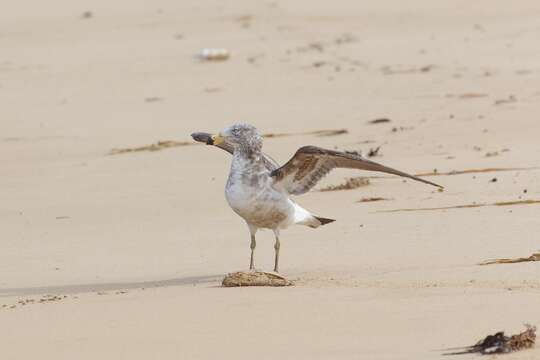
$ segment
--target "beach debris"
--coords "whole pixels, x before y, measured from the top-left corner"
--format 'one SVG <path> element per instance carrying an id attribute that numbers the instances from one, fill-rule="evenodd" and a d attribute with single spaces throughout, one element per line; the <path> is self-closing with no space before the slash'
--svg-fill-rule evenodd
<path id="1" fill-rule="evenodd" d="M 205 92 L 210 93 L 216 93 L 221 91 L 224 89 L 217 87 L 208 87 L 204 89 Z"/>
<path id="2" fill-rule="evenodd" d="M 327 130 L 317 130 L 304 132 L 292 133 L 267 133 L 262 135 L 263 137 L 270 138 L 284 137 L 291 136 L 301 135 L 305 135 L 328 136 L 334 136 L 338 135 L 347 134 L 349 130 L 345 129 L 331 129 Z"/>
<path id="3" fill-rule="evenodd" d="M 428 72 L 432 70 L 435 66 L 433 65 L 425 65 L 427 66 L 420 67 L 419 70 L 421 72 Z"/>
<path id="4" fill-rule="evenodd" d="M 396 132 L 401 131 L 412 130 L 415 128 L 411 126 L 405 127 L 407 126 L 401 126 L 399 127 L 393 127 L 391 131 L 395 133 Z"/>
<path id="5" fill-rule="evenodd" d="M 82 13 L 81 16 L 82 19 L 89 19 L 93 17 L 93 12 L 91 11 L 86 11 Z"/>
<path id="6" fill-rule="evenodd" d="M 258 53 L 260 54 L 253 55 L 246 58 L 247 62 L 254 65 L 258 64 L 258 61 L 263 59 L 265 56 L 265 54 L 263 53 Z"/>
<path id="7" fill-rule="evenodd" d="M 446 97 L 449 98 L 467 99 L 471 99 L 488 97 L 490 95 L 483 93 L 476 93 L 470 92 L 472 93 L 454 94 L 447 94 Z"/>
<path id="8" fill-rule="evenodd" d="M 478 353 L 484 355 L 509 353 L 530 348 L 534 346 L 536 338 L 536 326 L 526 325 L 525 324 L 526 330 L 518 334 L 510 336 L 506 336 L 504 332 L 500 331 L 492 335 L 488 335 L 483 339 L 478 342 L 474 345 L 454 349 L 460 351 L 443 354 L 446 355 L 457 355 L 473 353 Z M 455 350 L 453 349 L 447 349 L 450 350 Z"/>
<path id="9" fill-rule="evenodd" d="M 146 97 L 145 100 L 145 102 L 149 103 L 153 102 L 157 102 L 162 100 L 162 98 L 158 97 Z"/>
<path id="10" fill-rule="evenodd" d="M 324 52 L 324 44 L 321 42 L 312 42 L 305 46 L 301 46 L 296 48 L 297 52 L 302 52 L 300 53 L 306 52 L 310 52 L 314 51 L 319 52 Z"/>
<path id="11" fill-rule="evenodd" d="M 242 28 L 247 28 L 251 27 L 251 24 L 255 16 L 247 14 L 246 15 L 242 15 L 235 18 L 235 22 L 239 23 Z"/>
<path id="12" fill-rule="evenodd" d="M 359 203 L 372 202 L 381 201 L 392 200 L 388 198 L 378 197 L 365 197 L 367 198 L 362 198 L 356 202 Z"/>
<path id="13" fill-rule="evenodd" d="M 339 129 L 335 130 L 321 130 L 308 133 L 311 134 L 322 137 L 325 136 L 333 136 L 347 134 L 349 130 L 345 129 Z"/>
<path id="14" fill-rule="evenodd" d="M 485 155 L 485 157 L 491 157 L 498 156 L 499 154 L 499 152 L 497 151 L 493 151 L 491 152 L 487 152 Z"/>
<path id="15" fill-rule="evenodd" d="M 162 150 L 168 148 L 193 145 L 196 143 L 184 141 L 175 141 L 167 140 L 165 141 L 159 141 L 155 143 L 138 147 L 130 148 L 118 148 L 112 149 L 109 153 L 109 155 L 125 154 L 126 153 L 148 151 L 153 152 Z"/>
<path id="16" fill-rule="evenodd" d="M 198 53 L 198 58 L 204 61 L 224 61 L 229 59 L 230 55 L 229 51 L 227 49 L 221 48 L 204 48 Z"/>
<path id="17" fill-rule="evenodd" d="M 396 212 L 424 211 L 446 210 L 451 209 L 474 208 L 482 207 L 499 206 L 527 205 L 536 204 L 540 204 L 540 200 L 521 200 L 517 201 L 498 202 L 492 203 L 478 203 L 459 205 L 441 207 L 421 208 L 409 208 L 386 210 L 381 210 L 376 212 L 389 212 L 387 213 Z"/>
<path id="18" fill-rule="evenodd" d="M 379 118 L 372 120 L 368 121 L 368 123 L 372 124 L 376 124 L 387 123 L 391 122 L 391 120 L 387 118 Z"/>
<path id="19" fill-rule="evenodd" d="M 468 99 L 479 98 L 488 97 L 488 94 L 482 93 L 465 93 L 458 96 L 461 99 Z"/>
<path id="20" fill-rule="evenodd" d="M 339 46 L 357 42 L 358 40 L 353 34 L 345 33 L 340 35 L 334 39 L 329 41 L 314 41 L 302 46 L 298 46 L 293 50 L 299 53 L 322 53 L 328 48 L 334 48 Z M 338 57 L 339 60 L 349 61 L 346 58 Z M 290 54 L 292 50 L 287 50 L 286 53 Z M 357 60 L 353 60 L 358 64 L 361 64 Z M 290 28 L 286 29 L 290 31 Z"/>
<path id="21" fill-rule="evenodd" d="M 529 262 L 540 261 L 540 252 L 537 252 L 528 257 L 514 258 L 505 258 L 489 260 L 479 263 L 478 265 L 502 264 L 509 264 L 514 263 Z"/>
<path id="22" fill-rule="evenodd" d="M 425 73 L 430 71 L 436 67 L 433 65 L 426 65 L 424 66 L 418 67 L 404 68 L 400 66 L 393 68 L 389 66 L 384 66 L 380 69 L 384 75 L 402 74 L 415 73 Z"/>
<path id="23" fill-rule="evenodd" d="M 381 147 L 382 146 L 379 146 L 375 148 L 370 148 L 368 153 L 367 156 L 368 157 L 372 157 L 381 156 L 379 155 L 379 151 Z"/>
<path id="24" fill-rule="evenodd" d="M 238 272 L 230 273 L 223 279 L 222 284 L 225 287 L 233 287 L 256 286 L 270 286 L 274 287 L 283 286 L 290 286 L 294 284 L 281 275 L 277 273 L 273 272 L 255 271 L 240 271 Z"/>
<path id="25" fill-rule="evenodd" d="M 371 157 L 380 156 L 379 153 L 381 146 L 380 146 L 376 148 L 370 148 L 367 154 L 367 157 Z M 345 150 L 343 151 L 347 154 L 358 156 L 362 156 L 362 152 L 359 150 Z M 337 149 L 337 147 L 333 147 L 336 149 Z"/>
<path id="26" fill-rule="evenodd" d="M 169 148 L 187 146 L 195 145 L 197 143 L 186 141 L 163 140 L 147 145 L 131 148 L 115 148 L 110 151 L 109 155 L 125 154 L 126 153 L 148 151 L 153 152 L 163 150 Z M 335 136 L 349 133 L 347 129 L 331 129 L 327 130 L 318 130 L 296 133 L 271 133 L 263 134 L 263 137 L 270 138 L 285 137 L 289 136 L 302 135 L 329 136 Z M 210 89 L 210 92 L 222 90 L 218 88 Z"/>
<path id="27" fill-rule="evenodd" d="M 480 173 L 501 172 L 512 171 L 529 170 L 533 170 L 540 169 L 537 167 L 526 167 L 522 168 L 492 168 L 476 169 L 458 170 L 454 170 L 447 172 L 434 172 L 415 174 L 419 177 L 426 176 L 450 175 L 457 175 L 473 173 Z"/>
<path id="28" fill-rule="evenodd" d="M 337 185 L 331 185 L 320 189 L 321 192 L 331 191 L 350 190 L 369 185 L 370 183 L 369 179 L 368 179 L 364 177 L 353 177 L 351 178 L 347 178 L 345 182 L 345 183 Z"/>
<path id="29" fill-rule="evenodd" d="M 491 179 L 491 180 L 489 181 L 493 183 L 498 181 L 499 180 L 495 177 Z"/>
<path id="30" fill-rule="evenodd" d="M 511 103 L 517 102 L 517 98 L 513 95 L 510 95 L 509 97 L 505 99 L 501 99 L 495 100 L 494 105 L 499 105 Z"/>
<path id="31" fill-rule="evenodd" d="M 335 38 L 334 43 L 337 45 L 339 45 L 351 43 L 358 41 L 358 40 L 353 34 L 347 33 L 345 33 Z"/>

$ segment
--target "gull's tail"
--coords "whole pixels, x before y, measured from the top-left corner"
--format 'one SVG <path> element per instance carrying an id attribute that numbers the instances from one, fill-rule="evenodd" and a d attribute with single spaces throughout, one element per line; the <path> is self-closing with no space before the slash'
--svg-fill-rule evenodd
<path id="1" fill-rule="evenodd" d="M 312 228 L 316 228 L 318 227 L 336 221 L 333 219 L 318 217 L 313 215 L 308 211 L 301 207 L 297 204 L 293 202 L 289 199 L 290 203 L 294 206 L 294 223 L 296 224 L 308 226 Z"/>

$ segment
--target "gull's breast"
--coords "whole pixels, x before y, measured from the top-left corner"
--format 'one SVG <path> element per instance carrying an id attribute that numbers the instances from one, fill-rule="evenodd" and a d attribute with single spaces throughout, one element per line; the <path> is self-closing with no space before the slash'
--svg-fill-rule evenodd
<path id="1" fill-rule="evenodd" d="M 285 194 L 277 191 L 271 186 L 269 178 L 267 182 L 263 177 L 257 181 L 253 179 L 239 179 L 229 179 L 225 191 L 226 199 L 232 209 L 249 223 L 257 227 L 274 229 L 292 221 L 294 210 Z"/>

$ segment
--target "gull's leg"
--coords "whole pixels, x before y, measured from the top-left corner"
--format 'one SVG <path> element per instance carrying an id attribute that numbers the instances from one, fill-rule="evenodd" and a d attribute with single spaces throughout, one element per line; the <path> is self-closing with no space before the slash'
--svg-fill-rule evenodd
<path id="1" fill-rule="evenodd" d="M 251 240 L 250 247 L 251 251 L 250 262 L 250 270 L 253 270 L 254 268 L 254 251 L 256 247 L 256 242 L 255 235 L 251 235 Z"/>
<path id="2" fill-rule="evenodd" d="M 275 259 L 274 272 L 278 272 L 279 266 L 279 256 L 280 246 L 279 233 L 279 229 L 274 229 L 275 239 L 275 243 L 274 247 L 275 251 Z"/>
<path id="3" fill-rule="evenodd" d="M 255 235 L 258 229 L 248 224 L 250 232 L 251 238 L 250 247 L 251 251 L 250 262 L 250 270 L 254 270 L 254 253 L 256 246 L 256 242 Z"/>

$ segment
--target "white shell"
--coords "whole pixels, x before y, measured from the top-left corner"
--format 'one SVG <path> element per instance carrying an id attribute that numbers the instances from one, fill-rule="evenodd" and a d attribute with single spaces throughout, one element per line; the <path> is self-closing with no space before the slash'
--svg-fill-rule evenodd
<path id="1" fill-rule="evenodd" d="M 200 52 L 198 56 L 201 60 L 212 61 L 222 61 L 227 60 L 230 56 L 230 54 L 228 50 L 223 48 L 205 48 L 200 51 Z"/>

